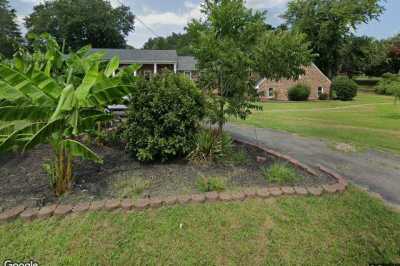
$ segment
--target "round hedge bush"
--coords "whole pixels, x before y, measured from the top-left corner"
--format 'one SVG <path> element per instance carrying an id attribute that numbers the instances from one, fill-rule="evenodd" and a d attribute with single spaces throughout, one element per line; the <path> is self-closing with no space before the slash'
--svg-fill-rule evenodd
<path id="1" fill-rule="evenodd" d="M 302 84 L 298 84 L 290 88 L 288 94 L 289 100 L 294 101 L 307 101 L 309 97 L 310 93 L 310 88 L 306 85 Z"/>
<path id="2" fill-rule="evenodd" d="M 192 81 L 182 75 L 177 75 L 170 73 L 166 73 L 154 77 L 150 80 L 140 79 L 137 82 L 137 90 L 132 95 L 130 100 L 131 102 L 128 113 L 128 123 L 125 135 L 127 139 L 127 150 L 129 154 L 140 161 L 146 162 L 153 161 L 165 161 L 173 159 L 177 157 L 185 156 L 192 151 L 196 134 L 201 120 L 205 113 L 205 101 L 201 91 L 196 86 Z"/>
<path id="3" fill-rule="evenodd" d="M 354 81 L 349 78 L 345 76 L 337 76 L 332 83 L 332 89 L 335 93 L 337 99 L 344 101 L 349 101 L 353 99 L 357 94 L 357 90 L 358 86 L 357 85 Z"/>

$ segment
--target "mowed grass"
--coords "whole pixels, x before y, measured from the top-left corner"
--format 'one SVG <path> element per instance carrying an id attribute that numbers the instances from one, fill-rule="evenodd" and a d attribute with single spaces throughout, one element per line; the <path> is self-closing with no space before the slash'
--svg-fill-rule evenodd
<path id="1" fill-rule="evenodd" d="M 320 138 L 337 142 L 342 142 L 353 144 L 357 147 L 373 148 L 383 150 L 390 150 L 400 153 L 400 105 L 394 105 L 394 98 L 389 96 L 376 95 L 371 93 L 360 92 L 354 101 L 347 102 L 337 101 L 302 102 L 298 103 L 282 103 L 274 102 L 262 103 L 263 110 L 255 112 L 245 121 L 236 120 L 233 122 L 241 124 L 264 128 L 268 128 L 296 133 L 300 135 Z"/>
<path id="2" fill-rule="evenodd" d="M 58 220 L 54 218 L 48 220 L 25 223 L 18 221 L 0 226 L 0 261 L 11 259 L 19 261 L 34 259 L 42 265 L 368 265 L 368 263 L 400 263 L 400 214 L 389 210 L 378 200 L 373 198 L 351 186 L 346 193 L 339 195 L 325 195 L 321 197 L 286 197 L 264 200 L 255 199 L 237 203 L 222 203 L 168 207 L 129 214 L 98 212 Z"/>

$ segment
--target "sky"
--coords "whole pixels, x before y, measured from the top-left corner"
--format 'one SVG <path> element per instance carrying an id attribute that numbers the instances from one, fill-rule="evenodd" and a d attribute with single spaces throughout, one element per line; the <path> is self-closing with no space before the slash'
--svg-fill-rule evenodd
<path id="1" fill-rule="evenodd" d="M 201 16 L 200 7 L 200 0 L 111 0 L 112 5 L 116 6 L 122 3 L 130 7 L 132 11 L 140 20 L 135 22 L 135 31 L 131 33 L 127 38 L 127 43 L 137 48 L 141 48 L 149 38 L 157 36 L 167 36 L 174 32 L 183 32 L 187 22 L 194 18 L 198 18 Z M 373 21 L 366 25 L 360 25 L 355 33 L 358 35 L 368 35 L 379 39 L 393 36 L 400 33 L 400 0 L 382 0 L 386 10 L 384 14 L 379 19 L 379 21 Z M 247 0 L 247 6 L 251 8 L 266 10 L 268 11 L 267 22 L 275 26 L 284 22 L 279 16 L 286 11 L 288 0 Z M 33 6 L 44 0 L 10 0 L 10 5 L 17 10 L 19 24 L 23 27 L 23 18 L 31 13 Z M 146 28 L 140 21 L 148 26 Z M 25 32 L 24 27 L 21 31 Z"/>

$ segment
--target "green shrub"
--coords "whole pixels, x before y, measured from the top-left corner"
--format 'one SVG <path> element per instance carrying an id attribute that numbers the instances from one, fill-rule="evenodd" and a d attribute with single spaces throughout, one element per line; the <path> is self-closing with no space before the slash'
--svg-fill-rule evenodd
<path id="1" fill-rule="evenodd" d="M 203 129 L 195 135 L 195 145 L 193 149 L 188 156 L 188 159 L 194 162 L 205 162 L 220 161 L 225 158 L 232 153 L 233 143 L 232 138 L 228 135 L 224 133 L 220 136 L 216 130 Z"/>
<path id="2" fill-rule="evenodd" d="M 286 164 L 282 163 L 274 163 L 272 166 L 268 167 L 262 167 L 261 170 L 266 180 L 271 183 L 286 184 L 290 184 L 294 183 L 303 179 L 303 177 L 297 174 L 294 168 Z"/>
<path id="3" fill-rule="evenodd" d="M 396 88 L 400 82 L 400 75 L 397 75 L 389 73 L 385 73 L 382 77 L 382 79 L 381 79 L 376 87 L 375 91 L 377 94 L 388 95 L 394 95 L 395 93 Z"/>
<path id="4" fill-rule="evenodd" d="M 177 157 L 186 156 L 189 152 L 193 150 L 194 138 L 198 130 L 200 122 L 205 113 L 205 105 L 202 93 L 193 82 L 182 75 L 176 75 L 168 72 L 161 75 L 156 76 L 150 80 L 139 79 L 137 83 L 137 90 L 131 95 L 130 102 L 131 102 L 128 113 L 128 122 L 125 137 L 127 141 L 127 151 L 134 157 L 141 161 L 152 161 L 159 160 L 163 162 Z"/>
<path id="5" fill-rule="evenodd" d="M 337 76 L 332 83 L 332 89 L 335 93 L 337 99 L 344 101 L 348 101 L 353 99 L 357 94 L 358 85 L 352 80 L 349 78 L 345 76 Z"/>
<path id="6" fill-rule="evenodd" d="M 307 101 L 309 97 L 310 93 L 310 88 L 306 85 L 302 84 L 298 84 L 290 88 L 288 94 L 289 100 L 294 101 Z"/>
<path id="7" fill-rule="evenodd" d="M 198 190 L 202 192 L 206 192 L 217 191 L 217 192 L 224 191 L 226 186 L 225 181 L 223 178 L 219 177 L 200 177 L 197 181 L 197 186 Z"/>
<path id="8" fill-rule="evenodd" d="M 319 100 L 328 100 L 329 98 L 329 94 L 327 93 L 322 93 L 321 95 L 320 93 Z"/>

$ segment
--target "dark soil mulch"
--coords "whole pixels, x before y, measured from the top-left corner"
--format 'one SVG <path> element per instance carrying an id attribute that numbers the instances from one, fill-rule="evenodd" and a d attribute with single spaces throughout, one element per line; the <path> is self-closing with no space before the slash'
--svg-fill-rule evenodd
<path id="1" fill-rule="evenodd" d="M 200 177 L 220 177 L 226 180 L 226 189 L 235 190 L 246 187 L 262 187 L 271 186 L 275 184 L 268 184 L 260 170 L 260 166 L 268 166 L 278 160 L 267 156 L 267 161 L 261 164 L 256 162 L 256 156 L 265 156 L 263 152 L 252 147 L 235 144 L 235 154 L 242 154 L 241 159 L 217 164 L 202 165 L 189 163 L 185 160 L 179 160 L 163 164 L 142 164 L 130 158 L 122 149 L 114 147 L 95 147 L 96 152 L 104 158 L 104 164 L 100 165 L 89 161 L 77 161 L 74 170 L 76 181 L 72 192 L 60 198 L 56 198 L 49 186 L 48 178 L 43 169 L 43 163 L 52 158 L 52 153 L 49 146 L 42 146 L 24 155 L 0 155 L 0 208 L 7 208 L 21 204 L 28 206 L 42 206 L 53 202 L 64 203 L 101 199 L 113 197 L 119 198 L 130 197 L 150 197 L 198 192 L 196 183 Z M 314 185 L 330 183 L 334 183 L 333 179 L 321 173 L 319 177 L 312 176 L 300 170 L 295 170 L 305 178 L 300 183 L 290 185 Z"/>

